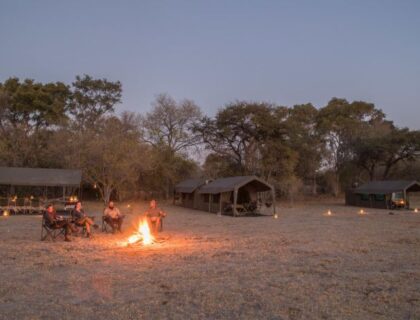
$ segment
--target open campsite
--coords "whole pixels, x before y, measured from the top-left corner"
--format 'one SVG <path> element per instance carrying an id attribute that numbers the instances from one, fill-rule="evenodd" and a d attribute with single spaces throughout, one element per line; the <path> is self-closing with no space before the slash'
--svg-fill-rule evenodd
<path id="1" fill-rule="evenodd" d="M 420 1 L 292 1 L 99 1 L 68 1 L 0 0 L 0 253 L 0 320 L 192 320 L 313 320 L 420 320 L 420 40 Z"/>
<path id="2" fill-rule="evenodd" d="M 229 217 L 169 205 L 162 205 L 168 213 L 161 236 L 166 241 L 146 246 L 126 246 L 127 237 L 133 232 L 132 223 L 146 207 L 146 203 L 134 203 L 122 233 L 114 235 L 96 232 L 94 239 L 76 238 L 72 243 L 40 241 L 41 216 L 12 216 L 0 218 L 0 319 L 70 319 L 77 315 L 78 319 L 276 319 L 420 319 L 420 213 L 397 209 L 392 216 L 388 210 L 366 209 L 362 216 L 356 207 L 346 207 L 341 203 L 301 203 L 291 208 L 280 205 L 278 219 L 271 217 Z M 87 202 L 86 211 L 100 213 L 100 204 Z"/>

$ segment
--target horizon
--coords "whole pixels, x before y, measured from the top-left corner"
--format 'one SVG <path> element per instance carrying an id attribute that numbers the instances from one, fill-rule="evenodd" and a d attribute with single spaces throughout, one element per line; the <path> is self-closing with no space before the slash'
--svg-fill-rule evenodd
<path id="1" fill-rule="evenodd" d="M 0 82 L 10 77 L 29 78 L 41 82 L 63 82 L 71 85 L 77 75 L 88 74 L 96 78 L 106 78 L 110 81 L 121 81 L 123 88 L 122 104 L 115 111 L 149 112 L 156 94 L 167 93 L 177 100 L 190 98 L 208 115 L 213 116 L 220 107 L 237 100 L 264 101 L 291 107 L 297 104 L 311 103 L 318 108 L 325 106 L 332 97 L 371 102 L 385 113 L 397 126 L 418 129 L 420 90 L 420 46 L 415 32 L 420 29 L 420 3 L 415 1 L 396 3 L 390 1 L 354 2 L 321 1 L 315 4 L 308 1 L 258 2 L 199 2 L 177 1 L 129 3 L 122 5 L 108 1 L 57 3 L 53 1 L 1 1 L 0 6 L 0 34 L 4 41 L 0 53 Z"/>

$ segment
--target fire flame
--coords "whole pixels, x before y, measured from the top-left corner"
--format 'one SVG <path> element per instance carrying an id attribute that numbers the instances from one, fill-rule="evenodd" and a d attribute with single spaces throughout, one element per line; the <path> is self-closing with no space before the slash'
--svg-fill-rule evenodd
<path id="1" fill-rule="evenodd" d="M 138 228 L 135 234 L 131 235 L 128 239 L 128 244 L 133 244 L 139 241 L 142 241 L 143 245 L 147 245 L 151 244 L 154 240 L 154 238 L 150 231 L 149 225 L 145 219 L 144 219 L 139 222 L 139 224 Z"/>

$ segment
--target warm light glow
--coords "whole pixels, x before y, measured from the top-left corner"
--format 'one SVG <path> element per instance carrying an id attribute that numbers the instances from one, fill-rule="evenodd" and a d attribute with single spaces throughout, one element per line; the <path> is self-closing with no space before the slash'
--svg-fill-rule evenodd
<path id="1" fill-rule="evenodd" d="M 95 183 L 93 186 L 94 190 L 95 189 L 97 188 L 97 184 Z"/>
<path id="2" fill-rule="evenodd" d="M 144 221 L 139 227 L 139 231 L 143 236 L 143 244 L 147 245 L 152 243 L 153 239 L 153 236 L 151 235 L 149 227 L 147 222 Z"/>
<path id="3" fill-rule="evenodd" d="M 7 217 L 7 216 L 11 215 L 8 213 L 10 212 L 6 210 L 3 212 L 3 216 Z"/>
<path id="4" fill-rule="evenodd" d="M 31 195 L 30 198 L 32 200 L 35 198 Z"/>
<path id="5" fill-rule="evenodd" d="M 332 214 L 331 210 L 328 210 L 327 213 L 328 216 L 331 216 Z"/>
<path id="6" fill-rule="evenodd" d="M 137 242 L 141 241 L 143 245 L 148 245 L 153 243 L 154 239 L 153 235 L 151 234 L 149 226 L 146 220 L 144 219 L 140 221 L 138 228 L 135 234 L 131 235 L 127 240 L 128 244 L 133 244 Z"/>
<path id="7" fill-rule="evenodd" d="M 274 219 L 278 219 L 278 214 L 274 214 L 273 218 L 274 216 Z"/>
<path id="8" fill-rule="evenodd" d="M 362 209 L 360 209 L 359 214 L 362 215 L 366 214 L 366 212 Z"/>
<path id="9" fill-rule="evenodd" d="M 129 204 L 128 203 L 127 208 L 131 208 L 131 205 Z"/>
<path id="10" fill-rule="evenodd" d="M 414 211 L 416 213 L 418 213 L 418 208 L 415 208 Z"/>

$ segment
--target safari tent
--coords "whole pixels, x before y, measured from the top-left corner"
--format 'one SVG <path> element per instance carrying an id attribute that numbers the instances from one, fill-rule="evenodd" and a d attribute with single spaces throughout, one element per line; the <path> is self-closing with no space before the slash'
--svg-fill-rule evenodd
<path id="1" fill-rule="evenodd" d="M 181 182 L 175 186 L 174 200 L 174 204 L 189 208 L 196 209 L 198 208 L 200 196 L 198 193 L 198 189 L 205 184 L 209 182 L 204 179 L 189 179 Z"/>
<path id="2" fill-rule="evenodd" d="M 416 181 L 395 180 L 387 181 L 373 181 L 362 185 L 346 192 L 346 205 L 365 207 L 389 209 L 398 208 L 410 208 L 410 197 L 420 193 L 420 183 Z"/>
<path id="3" fill-rule="evenodd" d="M 195 199 L 193 206 L 188 207 L 214 213 L 229 214 L 236 216 L 242 215 L 259 213 L 264 206 L 275 212 L 274 189 L 270 184 L 255 176 L 236 176 L 234 177 L 222 178 L 206 183 L 202 181 L 195 184 L 191 181 L 185 181 L 176 186 L 176 191 L 182 191 L 181 186 L 190 186 L 183 191 L 189 191 L 190 197 Z M 183 202 L 189 204 L 192 202 Z"/>
<path id="4" fill-rule="evenodd" d="M 76 193 L 80 186 L 82 174 L 81 170 L 59 169 L 29 168 L 7 167 L 0 167 L 0 209 L 4 210 L 8 210 L 16 212 L 25 212 L 39 209 L 47 202 L 60 202 L 65 203 L 67 197 Z"/>

